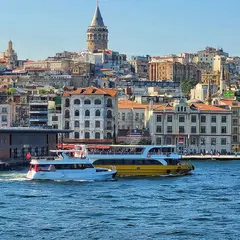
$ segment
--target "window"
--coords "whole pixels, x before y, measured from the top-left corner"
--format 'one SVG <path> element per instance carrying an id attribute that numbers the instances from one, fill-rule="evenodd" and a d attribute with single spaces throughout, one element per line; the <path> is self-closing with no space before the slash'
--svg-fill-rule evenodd
<path id="1" fill-rule="evenodd" d="M 161 126 L 157 126 L 156 128 L 156 132 L 159 133 L 163 132 L 162 131 L 162 127 Z"/>
<path id="2" fill-rule="evenodd" d="M 167 133 L 172 133 L 172 126 L 167 126 Z"/>
<path id="3" fill-rule="evenodd" d="M 79 138 L 79 132 L 75 132 L 74 134 L 74 138 Z"/>
<path id="4" fill-rule="evenodd" d="M 95 99 L 94 104 L 97 105 L 101 105 L 101 100 L 99 99 Z"/>
<path id="5" fill-rule="evenodd" d="M 112 135 L 109 131 L 107 134 L 107 139 L 111 139 L 112 137 Z"/>
<path id="6" fill-rule="evenodd" d="M 95 134 L 95 139 L 100 139 L 100 134 L 101 133 L 97 132 Z"/>
<path id="7" fill-rule="evenodd" d="M 139 121 L 139 113 L 136 113 L 135 116 L 135 121 Z"/>
<path id="8" fill-rule="evenodd" d="M 5 107 L 2 108 L 2 113 L 7 113 L 7 108 Z"/>
<path id="9" fill-rule="evenodd" d="M 172 115 L 167 115 L 167 122 L 172 122 Z"/>
<path id="10" fill-rule="evenodd" d="M 216 116 L 211 116 L 211 121 L 212 123 L 216 123 Z"/>
<path id="11" fill-rule="evenodd" d="M 237 135 L 234 135 L 233 138 L 232 138 L 234 143 L 238 142 L 238 138 Z"/>
<path id="12" fill-rule="evenodd" d="M 233 125 L 236 125 L 234 126 L 238 125 L 238 119 L 233 119 Z"/>
<path id="13" fill-rule="evenodd" d="M 236 134 L 238 133 L 238 127 L 234 127 L 233 129 L 233 133 Z"/>
<path id="14" fill-rule="evenodd" d="M 125 113 L 122 113 L 122 120 L 125 121 Z"/>
<path id="15" fill-rule="evenodd" d="M 216 145 L 216 138 L 211 138 L 211 145 Z"/>
<path id="16" fill-rule="evenodd" d="M 112 107 L 112 99 L 109 98 L 107 101 L 107 107 Z"/>
<path id="17" fill-rule="evenodd" d="M 70 114 L 69 110 L 66 110 L 65 113 L 65 118 L 70 118 Z"/>
<path id="18" fill-rule="evenodd" d="M 67 99 L 65 101 L 65 107 L 69 107 L 70 105 L 70 101 L 71 100 Z"/>
<path id="19" fill-rule="evenodd" d="M 75 99 L 74 102 L 75 105 L 80 105 L 80 100 L 79 99 Z"/>
<path id="20" fill-rule="evenodd" d="M 52 116 L 52 121 L 58 121 L 58 116 Z"/>
<path id="21" fill-rule="evenodd" d="M 85 127 L 88 128 L 89 128 L 90 124 L 90 122 L 89 121 L 85 121 Z"/>
<path id="22" fill-rule="evenodd" d="M 79 121 L 74 121 L 74 126 L 75 128 L 79 128 L 79 125 L 80 127 Z"/>
<path id="23" fill-rule="evenodd" d="M 162 115 L 157 115 L 157 122 L 162 122 Z"/>
<path id="24" fill-rule="evenodd" d="M 112 130 L 112 122 L 111 121 L 107 121 L 107 130 Z"/>
<path id="25" fill-rule="evenodd" d="M 75 110 L 75 116 L 79 116 L 80 114 L 79 115 L 79 110 Z"/>
<path id="26" fill-rule="evenodd" d="M 216 126 L 211 126 L 211 133 L 216 133 Z"/>
<path id="27" fill-rule="evenodd" d="M 196 115 L 192 115 L 191 118 L 191 122 L 195 123 L 196 121 Z"/>
<path id="28" fill-rule="evenodd" d="M 205 126 L 201 126 L 200 131 L 202 133 L 206 133 L 206 127 Z"/>
<path id="29" fill-rule="evenodd" d="M 101 115 L 100 110 L 96 110 L 95 115 L 96 116 L 100 116 Z"/>
<path id="30" fill-rule="evenodd" d="M 84 102 L 85 105 L 90 105 L 91 103 L 92 102 L 88 99 L 85 99 Z"/>
<path id="31" fill-rule="evenodd" d="M 226 116 L 222 116 L 221 118 L 221 122 L 224 123 L 228 122 L 227 121 L 227 117 Z"/>
<path id="32" fill-rule="evenodd" d="M 184 115 L 180 115 L 179 118 L 179 122 L 185 122 L 185 116 Z"/>
<path id="33" fill-rule="evenodd" d="M 205 145 L 205 138 L 201 138 L 200 141 L 201 145 Z"/>
<path id="34" fill-rule="evenodd" d="M 221 129 L 221 133 L 227 133 L 227 131 L 226 126 L 222 126 Z"/>
<path id="35" fill-rule="evenodd" d="M 84 137 L 85 135 L 85 139 L 89 139 L 90 137 L 90 133 L 89 132 L 85 132 Z"/>
<path id="36" fill-rule="evenodd" d="M 162 143 L 161 139 L 162 141 L 161 137 L 157 137 L 156 139 L 156 143 L 157 145 L 161 145 Z"/>
<path id="37" fill-rule="evenodd" d="M 196 133 L 196 126 L 191 126 L 191 133 Z"/>
<path id="38" fill-rule="evenodd" d="M 237 116 L 238 114 L 239 113 L 235 110 L 232 111 L 232 112 L 234 116 Z"/>
<path id="39" fill-rule="evenodd" d="M 172 139 L 168 137 L 166 139 L 166 143 L 167 145 L 171 145 L 172 143 Z"/>
<path id="40" fill-rule="evenodd" d="M 95 121 L 95 126 L 96 128 L 100 128 L 100 121 Z"/>
<path id="41" fill-rule="evenodd" d="M 221 145 L 226 145 L 227 143 L 226 138 L 221 138 Z"/>
<path id="42" fill-rule="evenodd" d="M 185 131 L 184 126 L 179 126 L 179 133 L 185 133 Z"/>
<path id="43" fill-rule="evenodd" d="M 196 138 L 191 138 L 191 142 L 190 140 L 191 144 L 192 145 L 196 145 Z"/>
<path id="44" fill-rule="evenodd" d="M 107 118 L 112 118 L 112 112 L 113 111 L 109 110 L 107 112 Z"/>
<path id="45" fill-rule="evenodd" d="M 85 116 L 89 116 L 88 117 L 90 116 L 90 111 L 88 110 L 85 111 Z"/>
<path id="46" fill-rule="evenodd" d="M 201 122 L 204 123 L 206 122 L 206 116 L 201 116 Z"/>

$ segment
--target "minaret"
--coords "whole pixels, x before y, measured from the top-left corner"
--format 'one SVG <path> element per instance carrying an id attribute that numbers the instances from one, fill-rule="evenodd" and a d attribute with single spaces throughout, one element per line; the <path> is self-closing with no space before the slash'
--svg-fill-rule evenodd
<path id="1" fill-rule="evenodd" d="M 92 52 L 98 50 L 103 50 L 108 49 L 108 30 L 104 23 L 99 7 L 99 3 L 98 0 L 97 1 L 96 8 L 91 24 L 88 28 L 87 33 L 87 43 L 88 51 Z"/>
<path id="2" fill-rule="evenodd" d="M 225 66 L 221 65 L 220 80 L 220 95 L 222 95 L 223 94 L 226 87 L 225 84 L 226 86 L 225 82 L 225 78 L 224 67 Z"/>
<path id="3" fill-rule="evenodd" d="M 208 78 L 208 85 L 207 92 L 206 101 L 206 105 L 211 105 L 212 104 L 212 100 L 211 87 L 210 78 Z"/>

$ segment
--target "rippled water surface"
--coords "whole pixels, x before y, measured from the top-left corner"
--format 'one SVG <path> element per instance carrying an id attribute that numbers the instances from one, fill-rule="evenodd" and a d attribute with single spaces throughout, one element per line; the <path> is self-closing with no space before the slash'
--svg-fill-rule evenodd
<path id="1" fill-rule="evenodd" d="M 196 169 L 192 175 L 183 177 L 173 178 L 127 179 L 119 179 L 113 182 L 33 182 L 25 179 L 25 172 L 0 172 L 0 239 L 4 240 L 53 239 L 125 239 L 130 240 L 145 239 L 240 239 L 240 161 L 222 162 L 194 162 Z"/>

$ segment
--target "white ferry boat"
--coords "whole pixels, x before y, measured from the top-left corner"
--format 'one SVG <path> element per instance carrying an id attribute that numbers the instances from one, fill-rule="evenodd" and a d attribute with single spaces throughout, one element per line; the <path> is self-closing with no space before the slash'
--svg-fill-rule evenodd
<path id="1" fill-rule="evenodd" d="M 33 158 L 30 163 L 30 168 L 27 174 L 27 178 L 31 180 L 48 180 L 71 181 L 100 181 L 113 180 L 117 172 L 115 169 L 99 168 L 95 168 L 89 160 L 86 155 L 83 154 L 84 150 L 79 151 L 73 150 L 52 150 L 51 152 L 57 153 L 58 155 L 57 157 Z"/>
<path id="2" fill-rule="evenodd" d="M 93 145 L 92 149 L 89 149 L 88 157 L 96 167 L 107 167 L 115 166 L 117 170 L 117 174 L 120 176 L 168 176 L 183 175 L 188 173 L 195 169 L 193 165 L 181 162 L 181 157 L 176 151 L 176 146 L 174 145 L 156 146 L 158 145 L 111 145 L 103 149 L 96 149 Z"/>

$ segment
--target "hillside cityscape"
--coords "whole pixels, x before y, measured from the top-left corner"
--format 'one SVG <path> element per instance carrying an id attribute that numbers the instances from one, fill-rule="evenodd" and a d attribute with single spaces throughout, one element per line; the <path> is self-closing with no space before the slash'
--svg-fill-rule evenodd
<path id="1" fill-rule="evenodd" d="M 86 31 L 86 51 L 78 52 L 62 51 L 43 60 L 18 59 L 17 50 L 11 40 L 6 45 L 6 49 L 2 54 L 0 60 L 0 128 L 17 128 L 24 127 L 48 129 L 73 130 L 64 134 L 63 141 L 67 143 L 102 144 L 138 144 L 179 145 L 179 150 L 187 154 L 228 154 L 240 151 L 240 92 L 239 88 L 240 72 L 240 56 L 229 56 L 225 49 L 208 46 L 204 49 L 191 53 L 178 53 L 165 56 L 147 56 L 128 56 L 115 50 L 108 49 L 108 42 L 112 40 L 108 38 L 109 30 L 102 17 L 98 4 L 93 17 Z M 19 155 L 22 149 L 16 149 L 15 155 Z"/>

